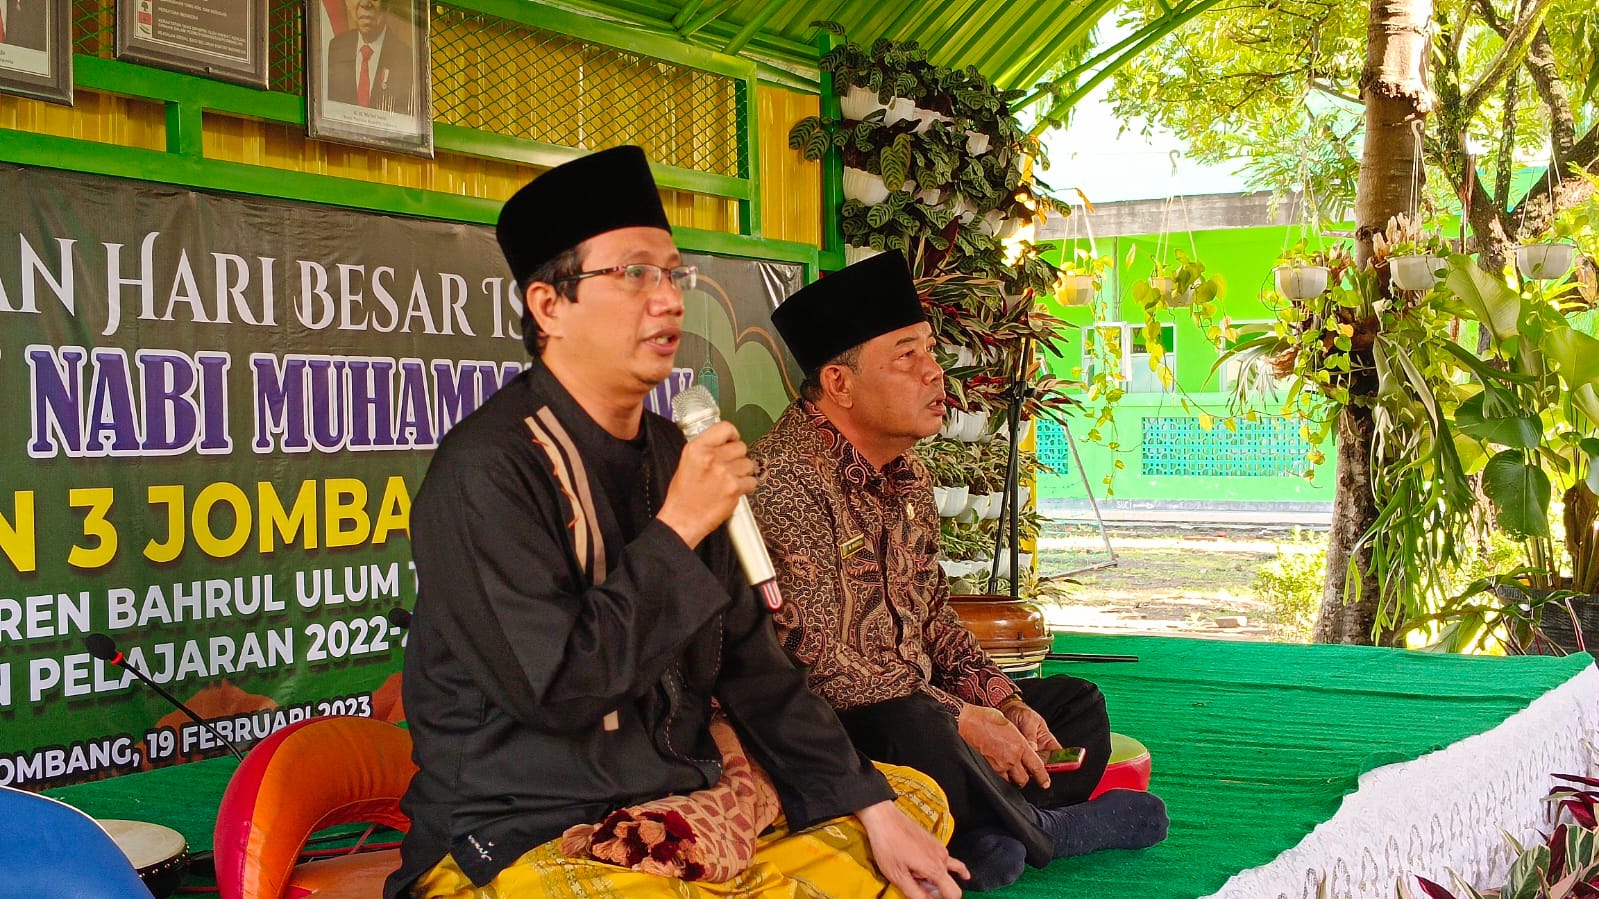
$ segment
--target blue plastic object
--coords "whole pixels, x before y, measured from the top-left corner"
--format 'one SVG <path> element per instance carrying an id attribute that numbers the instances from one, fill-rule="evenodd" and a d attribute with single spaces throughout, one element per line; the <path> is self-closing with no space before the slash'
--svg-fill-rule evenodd
<path id="1" fill-rule="evenodd" d="M 41 899 L 154 899 L 130 862 L 110 836 L 88 815 L 59 801 L 10 787 L 0 787 L 0 894 Z"/>

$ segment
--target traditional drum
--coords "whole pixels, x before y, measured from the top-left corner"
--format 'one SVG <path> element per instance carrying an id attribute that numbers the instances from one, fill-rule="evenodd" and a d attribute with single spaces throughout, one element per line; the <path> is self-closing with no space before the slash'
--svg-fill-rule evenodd
<path id="1" fill-rule="evenodd" d="M 98 821 L 128 858 L 149 890 L 158 899 L 169 895 L 179 886 L 188 862 L 187 844 L 180 832 L 163 826 L 139 821 L 110 819 Z"/>
<path id="2" fill-rule="evenodd" d="M 951 595 L 950 604 L 966 627 L 971 630 L 984 650 L 999 667 L 1008 674 L 1030 674 L 1038 670 L 1052 646 L 1052 639 L 1040 607 L 1033 600 L 1013 598 L 1007 595 Z"/>

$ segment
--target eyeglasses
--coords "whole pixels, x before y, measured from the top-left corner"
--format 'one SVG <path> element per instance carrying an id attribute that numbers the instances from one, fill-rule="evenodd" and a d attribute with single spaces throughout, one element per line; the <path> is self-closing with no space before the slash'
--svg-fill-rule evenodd
<path id="1" fill-rule="evenodd" d="M 647 263 L 634 263 L 597 270 L 584 272 L 556 279 L 556 283 L 581 280 L 604 275 L 620 275 L 625 289 L 635 293 L 644 293 L 656 289 L 661 283 L 663 276 L 668 277 L 672 285 L 680 292 L 690 291 L 697 285 L 697 267 L 690 265 L 669 268 Z"/>

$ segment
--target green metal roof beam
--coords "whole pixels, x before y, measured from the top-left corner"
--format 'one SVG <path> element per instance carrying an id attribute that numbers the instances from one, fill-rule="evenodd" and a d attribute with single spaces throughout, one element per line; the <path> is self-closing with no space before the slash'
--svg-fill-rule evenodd
<path id="1" fill-rule="evenodd" d="M 1022 3 L 1011 3 L 1006 6 L 1003 13 L 993 22 L 980 22 L 974 15 L 962 30 L 966 36 L 961 37 L 961 32 L 957 32 L 958 41 L 951 48 L 952 56 L 957 59 L 963 59 L 976 52 L 979 44 L 990 35 L 998 35 L 992 47 L 1003 50 L 1006 36 L 1029 33 L 1017 27 L 1022 19 L 1032 12 L 1032 4 Z"/>
<path id="2" fill-rule="evenodd" d="M 1033 44 L 1041 49 L 1023 63 L 1000 73 L 995 81 L 1006 86 L 1031 87 L 1044 76 L 1058 57 L 1054 48 L 1071 40 L 1070 35 L 1084 35 L 1108 12 L 1120 5 L 1120 0 L 1092 0 L 1083 5 L 1071 16 L 1051 26 L 1049 30 L 1035 39 Z"/>
<path id="3" fill-rule="evenodd" d="M 740 0 L 720 0 L 712 8 L 700 13 L 685 24 L 678 28 L 683 37 L 688 38 L 711 22 L 717 19 L 737 4 Z"/>
<path id="4" fill-rule="evenodd" d="M 723 47 L 722 52 L 733 55 L 738 54 L 756 33 L 778 12 L 787 8 L 794 0 L 783 2 L 776 0 L 767 0 L 744 25 L 733 38 Z"/>
<path id="5" fill-rule="evenodd" d="M 1171 16 L 1166 16 L 1156 21 L 1157 29 L 1105 65 L 1089 79 L 1080 85 L 1070 94 L 1058 100 L 1047 114 L 1034 126 L 1032 133 L 1036 134 L 1063 121 L 1066 113 L 1102 82 L 1132 59 L 1145 51 L 1151 46 L 1212 6 L 1220 0 L 1199 0 Z"/>
<path id="6" fill-rule="evenodd" d="M 683 28 L 699 11 L 705 0 L 688 0 L 669 21 L 674 30 Z"/>

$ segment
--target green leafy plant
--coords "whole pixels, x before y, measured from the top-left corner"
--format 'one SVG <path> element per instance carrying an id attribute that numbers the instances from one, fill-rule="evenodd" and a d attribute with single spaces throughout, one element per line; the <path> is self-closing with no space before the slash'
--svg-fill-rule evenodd
<path id="1" fill-rule="evenodd" d="M 1289 541 L 1276 547 L 1278 555 L 1260 565 L 1255 572 L 1252 588 L 1256 597 L 1267 604 L 1274 638 L 1293 642 L 1308 642 L 1320 606 L 1326 566 L 1327 545 L 1325 536 L 1296 530 Z"/>

